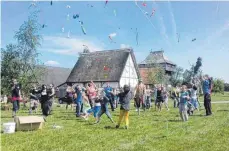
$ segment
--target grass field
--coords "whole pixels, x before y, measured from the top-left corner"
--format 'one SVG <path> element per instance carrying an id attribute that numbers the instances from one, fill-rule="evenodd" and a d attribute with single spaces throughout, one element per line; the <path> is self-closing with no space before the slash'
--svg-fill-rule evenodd
<path id="1" fill-rule="evenodd" d="M 117 150 L 155 151 L 229 151 L 229 104 L 212 104 L 213 112 L 214 115 L 209 117 L 204 116 L 205 112 L 203 105 L 199 112 L 196 111 L 193 116 L 190 117 L 188 122 L 181 122 L 178 113 L 178 109 L 172 108 L 172 101 L 170 101 L 170 112 L 163 109 L 161 113 L 155 111 L 154 108 L 149 111 L 143 112 L 138 116 L 133 106 L 130 112 L 130 128 L 126 131 L 123 124 L 120 129 L 115 129 L 106 116 L 104 115 L 100 124 L 96 125 L 91 125 L 94 121 L 93 116 L 87 121 L 75 117 L 74 112 L 69 109 L 66 111 L 64 106 L 59 108 L 55 106 L 53 114 L 48 117 L 43 130 L 24 132 L 17 132 L 13 134 L 1 134 L 2 151 L 119 151 Z M 11 115 L 11 111 L 2 111 L 1 119 L 2 123 L 12 121 Z M 228 93 L 223 96 L 216 95 L 211 99 L 214 101 L 229 101 L 229 95 Z M 116 111 L 111 113 L 116 122 L 119 114 L 119 108 Z M 28 110 L 20 110 L 19 115 L 28 115 Z M 52 126 L 55 123 L 63 128 L 61 129 L 53 129 Z M 110 128 L 103 128 L 106 126 L 110 126 Z"/>

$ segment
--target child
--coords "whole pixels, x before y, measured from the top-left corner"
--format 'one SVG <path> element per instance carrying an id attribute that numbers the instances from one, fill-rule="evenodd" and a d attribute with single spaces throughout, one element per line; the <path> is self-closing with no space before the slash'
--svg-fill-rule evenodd
<path id="1" fill-rule="evenodd" d="M 100 122 L 101 116 L 105 113 L 112 123 L 114 123 L 114 122 L 108 108 L 109 100 L 106 96 L 104 91 L 102 91 L 101 94 L 100 102 L 101 104 L 101 108 L 97 116 L 97 121 L 94 123 L 97 124 Z"/>
<path id="2" fill-rule="evenodd" d="M 84 96 L 83 103 L 84 108 L 83 109 L 84 115 L 81 116 L 86 120 L 88 120 L 89 115 L 93 112 L 93 111 L 90 105 L 89 100 L 86 96 L 85 98 Z"/>
<path id="3" fill-rule="evenodd" d="M 130 87 L 128 85 L 124 85 L 124 92 L 118 94 L 117 96 L 118 96 L 120 100 L 119 99 L 120 103 L 120 112 L 118 124 L 117 123 L 116 128 L 119 128 L 122 120 L 124 116 L 125 120 L 125 129 L 128 129 L 129 125 L 129 114 L 130 106 L 130 102 L 133 97 L 133 93 L 130 91 Z"/>
<path id="4" fill-rule="evenodd" d="M 167 111 L 169 111 L 168 104 L 168 96 L 169 94 L 163 86 L 162 88 L 162 95 L 163 99 L 162 97 L 165 107 L 167 108 Z"/>
<path id="5" fill-rule="evenodd" d="M 197 88 L 194 84 L 191 90 L 191 102 L 195 109 L 198 110 L 198 106 L 197 97 Z"/>
<path id="6" fill-rule="evenodd" d="M 182 89 L 180 93 L 180 97 L 179 110 L 181 118 L 183 121 L 188 121 L 187 106 L 187 105 L 189 98 L 189 94 L 188 94 L 186 85 L 182 85 Z"/>

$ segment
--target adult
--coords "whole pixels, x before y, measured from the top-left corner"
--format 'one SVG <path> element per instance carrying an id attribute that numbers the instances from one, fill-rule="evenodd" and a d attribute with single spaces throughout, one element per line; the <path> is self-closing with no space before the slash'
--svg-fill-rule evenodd
<path id="1" fill-rule="evenodd" d="M 141 79 L 139 79 L 139 82 L 135 88 L 134 96 L 135 100 L 135 104 L 138 112 L 138 115 L 140 115 L 140 109 L 141 103 L 143 108 L 145 111 L 145 102 L 144 98 L 146 89 L 145 85 L 143 84 Z"/>
<path id="2" fill-rule="evenodd" d="M 204 100 L 204 104 L 206 112 L 206 116 L 208 116 L 212 114 L 211 107 L 211 91 L 212 87 L 211 80 L 208 75 L 205 75 L 203 78 L 203 86 Z"/>
<path id="3" fill-rule="evenodd" d="M 155 107 L 155 111 L 156 110 L 157 104 L 157 86 L 155 84 L 154 89 L 153 93 L 154 91 L 153 95 Z"/>
<path id="4" fill-rule="evenodd" d="M 42 85 L 42 87 L 40 91 L 38 92 L 41 93 L 41 100 L 40 100 L 42 112 L 43 117 L 46 122 L 46 117 L 49 115 L 50 111 L 49 103 L 50 105 L 49 100 L 49 96 L 50 92 L 47 90 L 47 86 L 46 85 Z"/>
<path id="5" fill-rule="evenodd" d="M 149 85 L 147 85 L 146 90 L 146 99 L 145 97 L 146 101 L 146 108 L 149 109 L 150 109 L 152 105 L 151 104 L 151 100 L 152 92 L 154 92 L 150 89 Z"/>
<path id="6" fill-rule="evenodd" d="M 66 111 L 68 109 L 68 105 L 72 105 L 73 101 L 73 97 L 74 89 L 72 88 L 72 84 L 70 83 L 69 82 L 66 90 L 66 99 L 67 97 L 66 104 L 67 102 L 66 107 Z"/>
<path id="7" fill-rule="evenodd" d="M 31 114 L 33 109 L 34 111 L 35 109 L 35 113 L 36 113 L 38 105 L 39 104 L 38 101 L 39 100 L 37 96 L 38 92 L 37 87 L 36 89 L 36 85 L 33 85 L 33 87 L 30 91 L 30 105 L 29 114 Z"/>
<path id="8" fill-rule="evenodd" d="M 50 84 L 50 92 L 51 92 L 49 100 L 49 104 L 50 110 L 49 108 L 51 114 L 52 111 L 52 108 L 54 100 L 55 91 L 54 84 Z"/>
<path id="9" fill-rule="evenodd" d="M 74 101 L 75 99 L 76 109 L 76 117 L 80 117 L 81 109 L 83 101 L 83 97 L 82 94 L 83 96 L 82 92 L 83 93 L 81 88 L 78 84 L 75 89 L 75 96 L 76 94 Z"/>
<path id="10" fill-rule="evenodd" d="M 11 88 L 12 92 L 12 96 L 13 110 L 12 117 L 15 117 L 17 112 L 20 108 L 21 93 L 21 90 L 19 84 L 16 79 L 13 79 L 13 83 Z"/>
<path id="11" fill-rule="evenodd" d="M 108 82 L 107 81 L 107 85 L 104 89 L 105 95 L 106 93 L 106 99 L 107 97 L 109 104 L 110 102 L 111 110 L 114 111 L 114 104 L 112 91 L 113 91 L 112 87 L 110 86 Z"/>
<path id="12" fill-rule="evenodd" d="M 89 98 L 89 102 L 92 109 L 94 107 L 94 103 L 97 95 L 96 91 L 97 91 L 96 85 L 92 82 L 94 81 L 92 81 L 88 84 L 87 89 L 87 93 Z"/>
<path id="13" fill-rule="evenodd" d="M 163 102 L 162 89 L 162 87 L 160 86 L 158 86 L 157 91 L 157 96 L 156 103 L 156 107 L 157 107 L 159 111 L 161 111 Z"/>
<path id="14" fill-rule="evenodd" d="M 169 94 L 165 88 L 163 86 L 162 89 L 162 96 L 163 102 L 167 110 L 169 111 L 168 102 Z"/>
<path id="15" fill-rule="evenodd" d="M 174 108 L 178 107 L 179 97 L 178 99 L 177 92 L 177 88 L 173 88 L 172 91 L 171 97 L 174 101 L 174 106 L 173 104 Z"/>

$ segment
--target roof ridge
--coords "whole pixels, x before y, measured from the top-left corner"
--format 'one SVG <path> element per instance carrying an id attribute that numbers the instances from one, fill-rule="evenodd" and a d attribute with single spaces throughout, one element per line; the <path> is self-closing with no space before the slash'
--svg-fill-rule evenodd
<path id="1" fill-rule="evenodd" d="M 102 53 L 111 51 L 115 52 L 113 51 L 129 51 L 129 52 L 134 49 L 130 48 L 122 48 L 120 49 L 111 49 L 107 50 L 95 51 L 87 53 L 83 53 L 86 54 Z"/>

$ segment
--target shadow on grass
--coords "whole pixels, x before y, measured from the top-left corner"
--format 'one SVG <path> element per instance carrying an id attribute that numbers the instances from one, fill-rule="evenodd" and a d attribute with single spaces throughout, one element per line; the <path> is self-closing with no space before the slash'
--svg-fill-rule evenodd
<path id="1" fill-rule="evenodd" d="M 174 120 L 168 120 L 168 122 L 181 122 L 181 120 L 176 119 Z"/>
<path id="2" fill-rule="evenodd" d="M 197 116 L 202 117 L 206 115 L 190 115 L 193 116 Z"/>
<path id="3" fill-rule="evenodd" d="M 229 111 L 229 110 L 217 110 L 217 112 L 225 112 Z"/>

